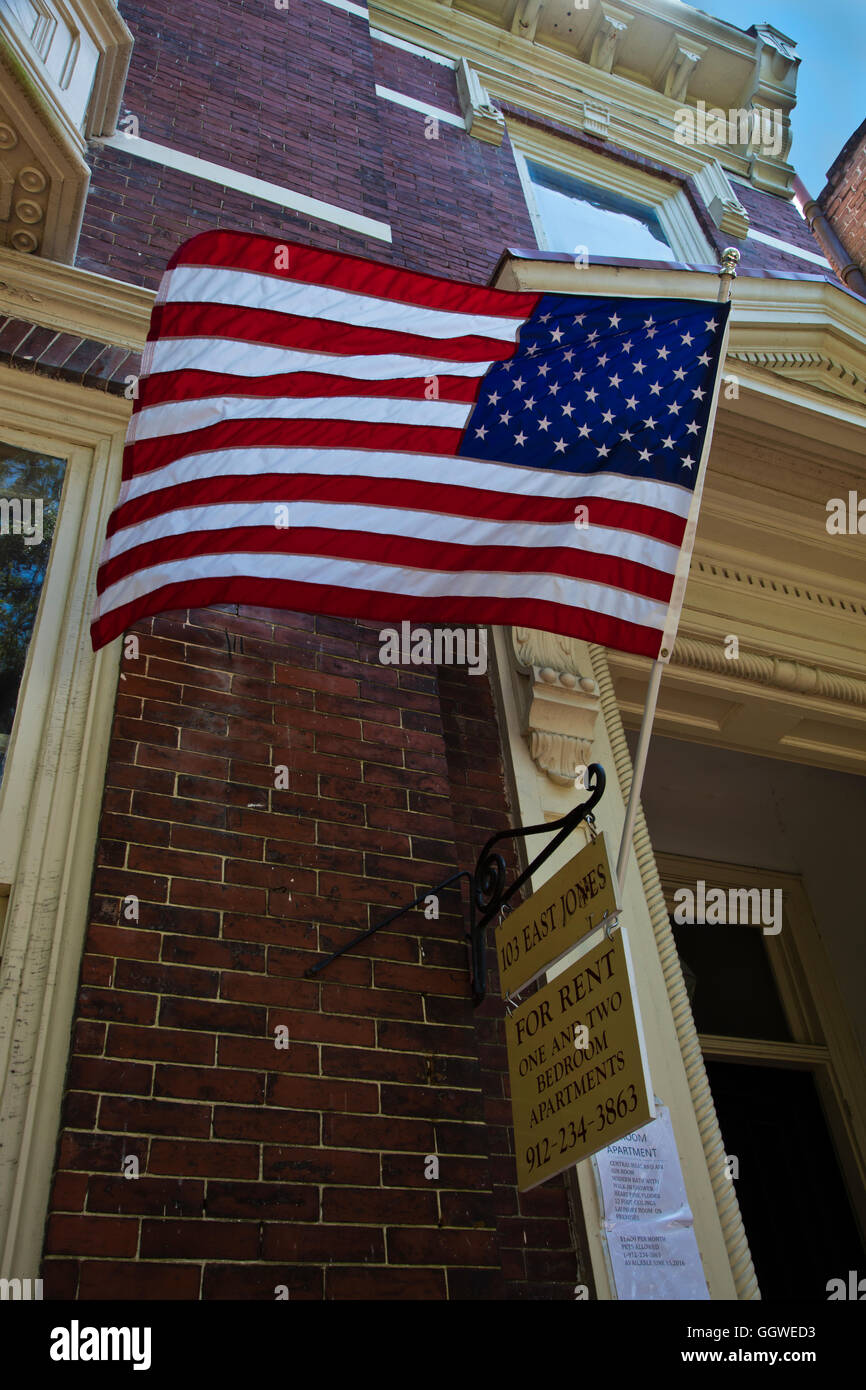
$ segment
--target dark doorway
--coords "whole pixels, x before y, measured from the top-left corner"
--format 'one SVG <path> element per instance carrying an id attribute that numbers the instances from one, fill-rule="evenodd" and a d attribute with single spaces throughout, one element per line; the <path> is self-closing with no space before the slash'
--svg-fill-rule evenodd
<path id="1" fill-rule="evenodd" d="M 813 1078 L 810 1071 L 705 1060 L 727 1156 L 737 1158 L 740 1172 L 734 1183 L 763 1299 L 827 1300 L 827 1281 L 842 1278 L 847 1286 L 849 1269 L 866 1275 L 866 1261 Z"/>

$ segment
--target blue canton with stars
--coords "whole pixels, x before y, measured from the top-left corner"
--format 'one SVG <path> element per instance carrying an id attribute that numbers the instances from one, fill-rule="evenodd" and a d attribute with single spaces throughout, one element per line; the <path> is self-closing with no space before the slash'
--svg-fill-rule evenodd
<path id="1" fill-rule="evenodd" d="M 484 378 L 457 455 L 579 474 L 606 472 L 670 482 L 693 490 L 704 442 L 729 304 L 692 300 L 611 298 L 545 295 L 521 329 L 513 358 L 493 364 Z"/>

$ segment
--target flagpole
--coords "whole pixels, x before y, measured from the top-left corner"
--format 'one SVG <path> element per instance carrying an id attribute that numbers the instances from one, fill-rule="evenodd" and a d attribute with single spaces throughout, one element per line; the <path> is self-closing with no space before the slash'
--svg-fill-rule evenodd
<path id="1" fill-rule="evenodd" d="M 633 766 L 633 773 L 616 870 L 618 885 L 622 896 L 635 825 L 663 670 L 671 656 L 690 564 L 715 418 L 728 341 L 729 319 L 721 349 L 715 389 L 691 508 L 674 583 L 668 620 L 662 637 L 661 654 L 653 663 Z M 730 302 L 740 254 L 736 248 L 726 248 L 722 254 L 718 303 Z"/>

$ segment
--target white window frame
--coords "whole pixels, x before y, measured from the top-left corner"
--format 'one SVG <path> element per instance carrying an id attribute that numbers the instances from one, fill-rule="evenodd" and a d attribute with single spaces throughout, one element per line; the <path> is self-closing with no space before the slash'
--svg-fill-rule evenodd
<path id="1" fill-rule="evenodd" d="M 67 460 L 55 534 L 21 684 L 0 797 L 0 897 L 4 911 L 0 989 L 0 1121 L 5 1135 L 0 1155 L 0 1278 L 36 1277 L 38 1273 L 90 895 L 93 864 L 116 692 L 121 641 L 93 653 L 89 632 L 98 562 L 109 516 L 117 495 L 130 402 L 107 392 L 0 366 L 0 430 L 5 442 Z"/>
<path id="2" fill-rule="evenodd" d="M 545 136 L 534 130 L 509 123 L 508 130 L 522 187 L 539 249 L 550 250 L 526 161 L 540 164 L 598 187 L 642 203 L 656 212 L 663 231 L 678 262 L 693 265 L 715 265 L 716 255 L 704 236 L 684 190 L 646 172 L 575 144 Z"/>

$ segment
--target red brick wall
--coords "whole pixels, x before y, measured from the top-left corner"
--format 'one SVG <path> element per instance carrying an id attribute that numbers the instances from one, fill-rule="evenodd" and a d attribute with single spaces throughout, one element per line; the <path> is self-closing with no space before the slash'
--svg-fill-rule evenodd
<path id="1" fill-rule="evenodd" d="M 123 660 L 43 1271 L 47 1298 L 271 1299 L 280 1283 L 296 1298 L 572 1297 L 577 1270 L 561 1180 L 519 1198 L 513 1165 L 501 1004 L 496 995 L 474 1012 L 469 996 L 462 913 L 453 893 L 437 923 L 416 912 L 309 981 L 303 970 L 391 908 L 473 861 L 486 836 L 509 823 L 498 733 L 487 679 L 460 670 L 400 669 L 379 664 L 377 628 L 349 622 L 248 609 L 168 615 L 139 626 L 140 658 Z M 289 789 L 275 790 L 273 767 L 289 767 Z M 439 1180 L 424 1178 L 428 1154 L 439 1156 Z M 138 921 L 126 920 L 124 899 L 138 897 Z M 288 1026 L 289 1049 L 276 1049 L 274 1029 Z M 129 1155 L 139 1159 L 140 1177 L 121 1175 Z"/>
<path id="2" fill-rule="evenodd" d="M 866 272 L 866 121 L 846 144 L 828 174 L 828 182 L 818 200 L 834 231 L 854 262 Z"/>

